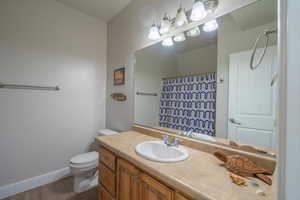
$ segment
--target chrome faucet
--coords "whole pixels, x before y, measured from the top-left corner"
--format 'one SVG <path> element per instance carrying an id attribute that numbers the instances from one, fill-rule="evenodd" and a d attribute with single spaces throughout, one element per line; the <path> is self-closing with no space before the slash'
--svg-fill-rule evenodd
<path id="1" fill-rule="evenodd" d="M 191 137 L 192 137 L 193 132 L 192 131 L 192 130 L 188 131 L 183 131 L 178 133 L 178 135 L 182 136 Z"/>
<path id="2" fill-rule="evenodd" d="M 164 135 L 163 138 L 164 143 L 168 146 L 171 147 L 177 147 L 179 146 L 179 142 L 183 141 L 179 138 L 173 137 L 175 136 Z"/>

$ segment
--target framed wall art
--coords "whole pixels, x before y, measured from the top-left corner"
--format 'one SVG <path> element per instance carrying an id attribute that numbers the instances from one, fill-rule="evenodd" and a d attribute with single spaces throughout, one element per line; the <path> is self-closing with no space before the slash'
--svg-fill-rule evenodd
<path id="1" fill-rule="evenodd" d="M 125 84 L 125 67 L 124 67 L 122 68 L 121 68 L 114 70 L 114 83 L 115 87 L 117 85 L 121 85 Z"/>

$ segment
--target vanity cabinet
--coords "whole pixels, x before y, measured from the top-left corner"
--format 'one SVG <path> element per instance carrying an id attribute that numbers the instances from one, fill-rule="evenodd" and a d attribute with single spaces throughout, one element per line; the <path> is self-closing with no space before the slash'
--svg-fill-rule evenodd
<path id="1" fill-rule="evenodd" d="M 116 156 L 112 153 L 104 148 L 100 148 L 99 153 L 100 161 L 113 171 L 115 171 L 116 160 Z"/>
<path id="2" fill-rule="evenodd" d="M 114 198 L 109 194 L 110 193 L 106 191 L 103 187 L 99 186 L 98 191 L 98 199 L 101 200 L 114 200 Z"/>
<path id="3" fill-rule="evenodd" d="M 139 200 L 140 192 L 140 188 L 139 171 L 136 167 L 125 161 L 121 159 L 118 159 L 117 162 L 117 199 L 120 200 Z"/>
<path id="4" fill-rule="evenodd" d="M 102 147 L 101 147 L 99 151 L 100 155 L 99 172 L 100 184 L 98 188 L 98 200 L 189 200 L 184 197 L 161 182 L 155 179 L 146 173 L 134 166 L 134 165 L 112 153 L 108 150 Z"/>
<path id="5" fill-rule="evenodd" d="M 115 200 L 116 194 L 116 171 L 115 167 L 116 163 L 116 156 L 112 153 L 104 148 L 101 147 L 99 150 L 99 176 L 98 197 L 99 200 Z"/>
<path id="6" fill-rule="evenodd" d="M 141 184 L 141 200 L 172 200 L 173 198 L 173 191 L 163 184 L 154 179 L 148 175 L 144 173 L 143 172 L 140 176 Z"/>
<path id="7" fill-rule="evenodd" d="M 100 180 L 102 187 L 103 187 L 113 196 L 117 195 L 116 194 L 116 180 L 115 173 L 108 168 L 103 164 L 101 164 L 99 168 L 100 172 Z"/>
<path id="8" fill-rule="evenodd" d="M 175 200 L 189 200 L 187 198 L 178 193 L 176 193 L 175 196 Z"/>

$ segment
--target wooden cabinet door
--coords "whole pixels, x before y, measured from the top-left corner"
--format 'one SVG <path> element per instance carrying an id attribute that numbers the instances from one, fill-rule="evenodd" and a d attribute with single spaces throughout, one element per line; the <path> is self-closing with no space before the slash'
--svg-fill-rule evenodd
<path id="1" fill-rule="evenodd" d="M 118 159 L 117 164 L 117 199 L 120 200 L 140 200 L 140 196 L 139 192 L 140 190 L 139 171 L 137 168 L 126 161 L 122 160 L 123 159 Z"/>
<path id="2" fill-rule="evenodd" d="M 99 188 L 98 186 L 98 200 L 113 200 L 113 199 L 110 195 L 104 188 L 100 186 Z"/>
<path id="3" fill-rule="evenodd" d="M 141 196 L 141 200 L 172 200 L 173 198 L 173 191 L 169 188 L 151 177 L 145 174 L 141 174 L 140 176 L 141 182 L 141 186 L 140 190 Z"/>
<path id="4" fill-rule="evenodd" d="M 99 154 L 100 161 L 110 168 L 113 171 L 115 171 L 115 166 L 116 156 L 114 154 L 102 147 L 100 147 Z"/>
<path id="5" fill-rule="evenodd" d="M 175 200 L 190 200 L 188 199 L 177 192 L 176 192 L 175 196 Z"/>
<path id="6" fill-rule="evenodd" d="M 113 197 L 115 197 L 116 191 L 116 183 L 115 174 L 107 167 L 103 164 L 101 162 L 99 169 L 100 170 L 99 172 L 100 176 L 99 176 L 101 184 Z"/>

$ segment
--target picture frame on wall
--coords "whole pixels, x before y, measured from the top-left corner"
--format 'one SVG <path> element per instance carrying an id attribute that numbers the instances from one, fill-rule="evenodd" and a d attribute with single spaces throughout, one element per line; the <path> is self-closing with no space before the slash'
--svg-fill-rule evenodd
<path id="1" fill-rule="evenodd" d="M 125 83 L 125 67 L 124 67 L 114 70 L 114 84 L 115 86 L 120 85 L 126 84 Z"/>

